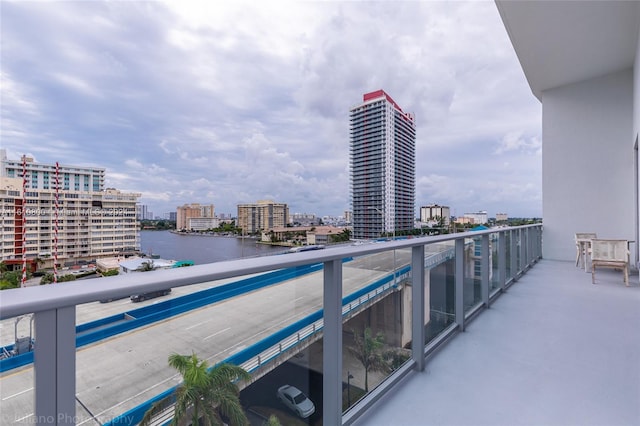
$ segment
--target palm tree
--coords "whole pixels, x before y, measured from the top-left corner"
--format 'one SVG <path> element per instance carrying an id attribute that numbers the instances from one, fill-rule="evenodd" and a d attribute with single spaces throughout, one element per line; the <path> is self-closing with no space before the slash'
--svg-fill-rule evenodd
<path id="1" fill-rule="evenodd" d="M 148 425 L 154 417 L 175 403 L 172 425 L 180 424 L 189 420 L 195 425 L 202 424 L 211 426 L 216 425 L 223 425 L 222 415 L 228 418 L 231 425 L 248 425 L 248 420 L 242 408 L 239 398 L 239 390 L 234 381 L 250 379 L 250 374 L 242 368 L 225 362 L 210 368 L 205 360 L 200 360 L 195 354 L 189 355 L 171 354 L 168 360 L 169 365 L 178 371 L 183 376 L 183 382 L 178 386 L 174 395 L 170 395 L 154 404 L 145 415 L 139 425 Z"/>
<path id="2" fill-rule="evenodd" d="M 389 366 L 383 357 L 384 335 L 380 333 L 373 337 L 371 329 L 366 327 L 362 337 L 353 330 L 355 347 L 348 348 L 355 358 L 364 366 L 365 372 L 365 392 L 368 392 L 368 375 L 369 371 L 378 371 L 385 372 L 389 370 Z"/>
<path id="3" fill-rule="evenodd" d="M 151 258 L 150 260 L 144 261 L 141 264 L 136 270 L 142 272 L 153 271 L 155 268 L 154 262 Z"/>
<path id="4" fill-rule="evenodd" d="M 281 422 L 279 420 L 275 415 L 271 415 L 265 424 L 265 426 L 282 426 Z"/>

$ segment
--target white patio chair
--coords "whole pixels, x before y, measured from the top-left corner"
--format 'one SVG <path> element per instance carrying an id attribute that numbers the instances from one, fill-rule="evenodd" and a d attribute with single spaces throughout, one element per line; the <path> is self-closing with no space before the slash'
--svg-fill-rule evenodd
<path id="1" fill-rule="evenodd" d="M 595 284 L 595 277 L 596 267 L 604 267 L 620 269 L 624 272 L 624 282 L 626 286 L 630 286 L 628 278 L 629 272 L 629 252 L 627 240 L 618 240 L 592 239 L 591 244 L 592 278 L 592 283 Z"/>
<path id="2" fill-rule="evenodd" d="M 582 261 L 582 265 L 579 267 L 584 267 L 586 272 L 587 264 L 587 257 L 589 254 L 590 246 L 591 245 L 587 242 L 598 237 L 596 233 L 575 233 L 575 237 L 576 249 L 577 252 L 576 257 L 576 268 Z"/>

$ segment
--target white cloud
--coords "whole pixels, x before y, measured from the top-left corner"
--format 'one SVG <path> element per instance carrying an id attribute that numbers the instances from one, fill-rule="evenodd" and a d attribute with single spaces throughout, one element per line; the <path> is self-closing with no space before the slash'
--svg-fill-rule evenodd
<path id="1" fill-rule="evenodd" d="M 383 88 L 406 110 L 417 115 L 417 207 L 428 202 L 446 202 L 458 210 L 495 209 L 533 215 L 540 211 L 540 107 L 529 90 L 493 2 L 207 2 L 179 0 L 163 2 L 4 2 L 1 18 L 3 44 L 1 142 L 10 153 L 33 152 L 43 162 L 106 166 L 109 185 L 139 191 L 157 214 L 188 202 L 212 202 L 219 212 L 236 212 L 236 204 L 270 197 L 289 204 L 293 211 L 338 215 L 349 208 L 349 108 L 361 101 L 363 93 Z"/>
<path id="2" fill-rule="evenodd" d="M 502 154 L 513 151 L 522 151 L 533 152 L 538 154 L 541 153 L 542 143 L 538 136 L 533 136 L 528 138 L 523 136 L 522 132 L 510 132 L 503 137 L 499 145 L 494 152 L 496 154 Z"/>

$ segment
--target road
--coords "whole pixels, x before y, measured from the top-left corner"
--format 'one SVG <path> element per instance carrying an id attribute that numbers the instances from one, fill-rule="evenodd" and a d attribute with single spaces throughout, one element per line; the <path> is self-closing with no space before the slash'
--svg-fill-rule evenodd
<path id="1" fill-rule="evenodd" d="M 322 272 L 318 272 L 202 308 L 80 348 L 76 352 L 76 387 L 78 424 L 96 424 L 96 420 L 103 423 L 150 399 L 165 390 L 178 384 L 180 376 L 166 364 L 170 353 L 188 354 L 192 352 L 214 364 L 270 335 L 276 331 L 322 308 Z M 4 373 L 0 378 L 1 411 L 4 419 L 10 419 L 13 424 L 33 424 L 33 370 L 31 365 L 20 369 Z M 343 269 L 343 294 L 349 294 L 388 274 L 393 267 L 393 260 L 388 252 L 345 263 Z M 92 303 L 77 308 L 78 322 L 86 322 L 137 306 L 124 299 L 108 304 Z M 171 297 L 211 286 L 219 282 L 174 289 Z M 396 262 L 407 264 L 409 253 L 398 252 Z M 165 297 L 143 303 L 157 303 Z"/>

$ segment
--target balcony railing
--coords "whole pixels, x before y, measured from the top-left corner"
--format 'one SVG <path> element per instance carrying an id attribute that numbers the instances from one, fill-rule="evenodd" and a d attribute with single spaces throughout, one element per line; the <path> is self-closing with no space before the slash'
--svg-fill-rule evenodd
<path id="1" fill-rule="evenodd" d="M 78 397 L 85 389 L 77 389 L 76 317 L 82 304 L 172 288 L 177 292 L 183 287 L 226 281 L 249 275 L 319 264 L 323 266 L 318 273 L 318 305 L 311 304 L 313 313 L 321 309 L 320 320 L 315 318 L 277 344 L 267 346 L 245 359 L 237 359 L 255 340 L 246 343 L 238 342 L 218 358 L 209 357 L 216 363 L 232 358 L 251 372 L 274 360 L 284 361 L 284 353 L 311 336 L 322 333 L 321 359 L 317 368 L 322 371 L 320 413 L 324 424 L 350 424 L 411 370 L 424 370 L 426 357 L 466 325 L 541 257 L 542 225 L 525 226 L 391 241 L 383 243 L 335 247 L 330 249 L 230 261 L 150 273 L 137 273 L 86 282 L 75 282 L 2 291 L 0 297 L 0 321 L 33 313 L 35 329 L 33 394 L 33 413 L 26 413 L 38 423 L 61 424 L 82 423 L 76 413 Z M 376 327 L 376 323 L 395 341 L 386 345 L 410 354 L 408 360 L 396 363 L 386 375 L 378 374 L 372 389 L 351 398 L 352 361 L 343 345 L 343 337 L 357 341 L 356 327 Z M 313 297 L 313 279 L 309 276 L 292 287 L 297 299 Z M 111 413 L 100 421 L 111 420 L 120 424 L 136 424 L 141 414 L 121 405 L 130 415 L 118 418 Z M 264 295 L 261 307 L 247 306 L 248 312 L 282 304 L 283 300 Z M 378 320 L 365 320 L 361 312 L 380 302 Z M 277 318 L 280 327 L 295 323 L 296 319 L 309 316 L 309 312 L 300 312 L 297 318 Z M 2 415 L 8 415 L 9 405 L 3 394 Z M 225 329 L 217 329 L 203 339 L 213 339 Z M 281 328 L 267 330 L 257 332 L 269 337 Z M 154 345 L 166 347 L 168 336 Z M 16 412 L 13 420 L 25 419 Z M 395 297 L 386 304 L 384 297 Z M 7 379 L 7 375 L 0 377 L 0 384 Z M 176 382 L 169 377 L 161 382 Z M 15 396 L 28 391 L 16 390 Z M 353 337 L 347 324 L 353 325 Z M 137 401 L 138 407 L 149 406 Z M 200 326 L 194 323 L 184 329 Z"/>

